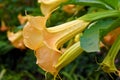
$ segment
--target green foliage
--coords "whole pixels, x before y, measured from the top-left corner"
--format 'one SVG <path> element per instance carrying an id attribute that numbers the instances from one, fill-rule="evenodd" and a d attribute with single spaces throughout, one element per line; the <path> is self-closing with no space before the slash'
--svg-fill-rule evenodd
<path id="1" fill-rule="evenodd" d="M 101 29 L 107 29 L 105 28 L 109 27 L 109 25 L 114 21 L 112 20 L 102 20 L 98 21 L 89 26 L 88 29 L 86 29 L 83 35 L 80 39 L 81 43 L 81 47 L 86 51 L 89 52 L 93 52 L 100 51 L 100 49 L 99 45 L 100 41 L 99 42 L 100 34 L 99 36 L 100 32 Z"/>
<path id="2" fill-rule="evenodd" d="M 70 0 L 71 3 L 77 4 L 85 6 L 94 6 L 95 7 L 107 9 L 111 9 L 112 8 L 108 5 L 99 0 Z"/>
<path id="3" fill-rule="evenodd" d="M 4 32 L 5 33 L 1 32 L 0 33 L 0 37 L 1 35 L 0 42 L 0 56 L 2 54 L 6 54 L 7 53 L 14 48 L 7 39 L 6 33 Z"/>
<path id="4" fill-rule="evenodd" d="M 85 30 L 84 34 L 83 35 L 80 40 L 81 42 L 81 46 L 85 51 L 90 52 L 98 51 L 100 50 L 99 47 L 99 43 L 101 38 L 106 34 L 112 30 L 119 26 L 119 14 L 120 14 L 118 10 L 108 10 L 104 11 L 102 12 L 103 11 L 98 12 L 85 15 L 80 18 L 81 19 L 83 19 L 89 21 L 93 21 L 107 17 L 118 17 L 118 19 L 112 23 L 112 21 L 108 23 L 106 20 L 102 20 L 104 21 L 99 23 L 99 21 L 94 23 L 93 25 L 88 27 L 90 29 Z M 118 8 L 118 0 L 113 1 L 111 0 L 112 1 L 104 0 L 100 0 L 103 2 L 105 1 L 107 3 L 106 5 L 110 6 L 115 9 L 116 9 L 117 6 Z M 102 25 L 103 27 L 100 26 Z M 104 27 L 103 25 L 104 23 Z"/>
<path id="5" fill-rule="evenodd" d="M 110 6 L 114 9 L 118 9 L 118 4 L 119 0 L 100 0 L 103 2 L 109 5 Z"/>
<path id="6" fill-rule="evenodd" d="M 119 18 L 115 20 L 111 19 L 106 19 L 100 20 L 94 23 L 92 23 L 89 27 L 88 25 L 88 29 L 86 29 L 83 35 L 80 39 L 81 43 L 81 47 L 86 51 L 89 52 L 93 52 L 100 51 L 100 40 L 102 40 L 102 39 L 107 33 L 120 26 L 119 21 L 120 21 Z"/>

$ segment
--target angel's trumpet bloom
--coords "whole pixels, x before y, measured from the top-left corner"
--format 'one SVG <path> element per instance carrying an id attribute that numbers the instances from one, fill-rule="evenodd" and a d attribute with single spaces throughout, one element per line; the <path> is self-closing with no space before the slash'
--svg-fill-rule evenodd
<path id="1" fill-rule="evenodd" d="M 29 17 L 28 22 L 24 28 L 23 31 L 24 40 L 24 44 L 29 48 L 33 50 L 35 50 L 36 53 L 35 54 L 37 58 L 37 63 L 40 67 L 46 71 L 51 73 L 52 74 L 57 74 L 57 69 L 56 71 L 55 65 L 57 62 L 59 57 L 61 56 L 62 52 L 59 50 L 58 50 L 61 46 L 62 45 L 67 41 L 73 37 L 80 32 L 84 30 L 89 23 L 89 22 L 84 21 L 79 19 L 62 24 L 54 27 L 48 28 L 46 28 L 46 19 L 47 21 L 46 17 L 43 17 L 40 16 L 36 17 Z"/>
<path id="2" fill-rule="evenodd" d="M 17 48 L 21 49 L 25 49 L 25 44 L 24 46 L 23 40 L 22 31 L 19 31 L 15 33 L 8 31 L 7 34 L 7 36 L 9 40 L 12 44 L 14 46 Z"/>
<path id="3" fill-rule="evenodd" d="M 120 50 L 120 35 L 115 42 L 114 44 L 113 42 L 113 45 L 109 51 L 107 55 L 101 64 L 100 64 L 104 72 L 111 73 L 117 73 L 119 77 L 120 75 L 120 71 L 118 70 L 117 69 L 114 63 L 115 61 L 115 59 L 119 50 Z"/>
<path id="4" fill-rule="evenodd" d="M 39 3 L 41 3 L 41 7 L 40 5 L 41 10 L 44 15 L 47 15 L 54 11 L 57 7 L 57 6 L 63 2 L 68 1 L 66 0 L 38 0 Z"/>

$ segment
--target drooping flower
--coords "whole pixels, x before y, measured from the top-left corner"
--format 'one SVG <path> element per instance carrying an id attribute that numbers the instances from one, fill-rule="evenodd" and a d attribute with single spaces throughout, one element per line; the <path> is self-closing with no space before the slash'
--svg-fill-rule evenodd
<path id="1" fill-rule="evenodd" d="M 85 29 L 89 23 L 89 22 L 84 21 L 79 19 L 68 22 L 60 25 L 49 28 L 46 28 L 46 22 L 47 18 L 45 17 L 38 16 L 36 17 L 29 17 L 28 22 L 24 28 L 23 30 L 24 44 L 29 48 L 33 50 L 35 50 L 35 54 L 37 58 L 37 64 L 44 70 L 51 73 L 51 74 L 55 74 L 54 75 L 58 73 L 58 71 L 55 67 L 56 63 L 57 65 L 58 59 L 61 55 L 62 53 L 59 49 L 62 45 L 77 34 Z"/>

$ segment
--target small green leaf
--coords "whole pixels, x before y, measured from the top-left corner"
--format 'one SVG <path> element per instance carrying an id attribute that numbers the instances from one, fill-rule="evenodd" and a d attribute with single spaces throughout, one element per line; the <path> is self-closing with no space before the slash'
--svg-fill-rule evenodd
<path id="1" fill-rule="evenodd" d="M 109 5 L 114 9 L 118 9 L 119 0 L 100 0 L 103 2 Z"/>
<path id="2" fill-rule="evenodd" d="M 105 27 L 105 29 L 111 25 L 109 24 L 113 22 L 113 20 L 101 20 L 99 21 L 94 23 L 90 26 L 89 27 L 91 28 L 86 29 L 84 33 L 83 32 L 83 36 L 80 38 L 81 44 L 81 46 L 85 51 L 90 52 L 94 52 L 99 51 L 99 40 L 100 42 L 99 37 L 100 39 L 99 33 L 100 29 L 104 29 Z"/>
<path id="3" fill-rule="evenodd" d="M 100 32 L 100 37 L 101 39 L 109 32 L 119 27 L 120 25 L 120 17 L 114 21 L 109 27 L 109 30 L 108 28 L 106 29 L 101 29 Z"/>
<path id="4" fill-rule="evenodd" d="M 103 2 L 99 0 L 69 0 L 70 3 L 82 5 L 87 6 L 93 6 L 106 9 L 112 9 L 112 8 Z"/>

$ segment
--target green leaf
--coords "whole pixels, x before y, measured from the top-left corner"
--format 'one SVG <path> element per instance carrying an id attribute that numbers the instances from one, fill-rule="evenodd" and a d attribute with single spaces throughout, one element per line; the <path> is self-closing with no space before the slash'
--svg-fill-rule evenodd
<path id="1" fill-rule="evenodd" d="M 100 37 L 101 39 L 109 32 L 119 27 L 120 25 L 120 17 L 114 21 L 109 27 L 109 29 L 107 28 L 105 29 L 101 29 L 100 32 Z"/>
<path id="2" fill-rule="evenodd" d="M 99 41 L 100 35 L 99 34 L 101 29 L 107 29 L 113 21 L 114 20 L 108 20 L 110 19 L 106 20 L 100 20 L 96 22 L 93 23 L 93 24 L 89 26 L 89 28 L 85 30 L 85 31 L 80 39 L 81 43 L 81 47 L 87 52 L 94 52 L 99 51 L 99 43 L 100 39 Z"/>
<path id="3" fill-rule="evenodd" d="M 86 32 L 84 32 L 82 37 L 80 39 L 81 43 L 81 47 L 86 51 L 89 52 L 94 52 L 99 51 L 99 44 L 100 38 L 102 41 L 102 39 L 107 33 L 120 26 L 120 18 L 115 19 L 117 20 L 112 20 L 108 19 L 104 20 L 100 20 L 96 22 L 95 21 L 92 25 L 88 26 L 89 28 L 84 31 Z"/>
<path id="4" fill-rule="evenodd" d="M 118 9 L 119 0 L 100 0 L 103 2 L 109 5 L 114 9 Z"/>
<path id="5" fill-rule="evenodd" d="M 113 9 L 111 7 L 99 0 L 69 0 L 69 2 L 73 4 L 77 4 L 87 6 L 93 6 L 106 9 Z"/>
<path id="6" fill-rule="evenodd" d="M 120 10 L 120 0 L 118 2 L 118 10 Z"/>

